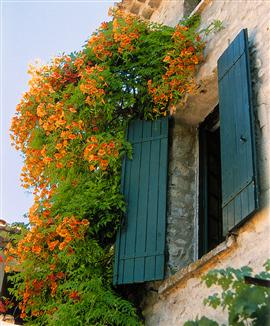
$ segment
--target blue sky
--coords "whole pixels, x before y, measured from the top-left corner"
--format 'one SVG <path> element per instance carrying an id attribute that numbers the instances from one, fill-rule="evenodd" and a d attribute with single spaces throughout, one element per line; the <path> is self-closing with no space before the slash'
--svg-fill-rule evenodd
<path id="1" fill-rule="evenodd" d="M 9 222 L 24 221 L 23 214 L 27 212 L 32 203 L 32 195 L 26 192 L 20 185 L 20 172 L 22 165 L 22 157 L 10 146 L 9 135 L 9 129 L 12 116 L 23 92 L 27 90 L 28 77 L 27 72 L 28 64 L 32 62 L 37 58 L 46 63 L 53 56 L 63 52 L 69 53 L 75 50 L 79 50 L 94 30 L 104 21 L 108 20 L 107 11 L 116 1 L 107 1 L 103 0 L 95 1 L 15 1 L 1 0 L 1 176 L 1 188 L 0 217 Z"/>

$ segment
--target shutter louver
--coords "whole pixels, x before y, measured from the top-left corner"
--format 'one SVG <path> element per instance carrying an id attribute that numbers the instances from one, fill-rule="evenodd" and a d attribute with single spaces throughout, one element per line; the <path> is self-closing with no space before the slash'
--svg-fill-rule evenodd
<path id="1" fill-rule="evenodd" d="M 133 120 L 129 125 L 127 139 L 132 145 L 133 150 L 132 155 L 132 159 L 125 158 L 122 168 L 122 191 L 125 197 L 127 204 L 127 212 L 124 223 L 118 233 L 115 249 L 114 276 L 114 284 L 124 284 L 135 283 L 153 280 L 160 280 L 164 278 L 164 261 L 166 217 L 167 177 L 168 153 L 168 119 L 164 118 L 156 121 L 151 121 Z"/>
<path id="2" fill-rule="evenodd" d="M 223 223 L 223 235 L 225 236 L 229 231 L 240 223 L 247 217 L 255 211 L 258 206 L 258 201 L 256 171 L 255 148 L 254 144 L 255 140 L 254 135 L 253 116 L 251 96 L 251 84 L 249 66 L 249 59 L 247 30 L 243 29 L 238 35 L 218 60 L 219 105 L 220 113 L 221 156 L 222 180 L 222 201 Z"/>

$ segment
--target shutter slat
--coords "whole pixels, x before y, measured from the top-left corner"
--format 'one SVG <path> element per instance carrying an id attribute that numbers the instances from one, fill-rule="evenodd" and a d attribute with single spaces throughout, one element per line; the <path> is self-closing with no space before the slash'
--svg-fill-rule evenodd
<path id="1" fill-rule="evenodd" d="M 146 164 L 141 164 L 140 175 L 140 189 L 138 203 L 137 231 L 136 234 L 136 247 L 135 256 L 145 256 L 146 243 L 145 238 L 146 240 L 147 213 L 148 197 L 149 178 L 150 164 L 150 141 L 146 141 L 142 147 L 142 157 Z M 144 258 L 135 258 L 135 263 L 134 282 L 141 282 L 144 280 L 145 260 Z M 143 122 L 142 139 L 148 139 L 151 137 L 152 123 L 146 121 Z"/>
<path id="2" fill-rule="evenodd" d="M 224 230 L 228 230 L 228 206 L 225 206 L 222 211 L 222 218 L 223 226 L 222 224 L 223 234 L 225 233 Z"/>
<path id="3" fill-rule="evenodd" d="M 165 185 L 163 180 L 167 180 L 168 153 L 168 138 L 160 140 L 160 155 L 159 178 L 159 186 L 158 184 L 159 189 L 158 210 L 157 233 L 157 239 L 156 248 L 157 252 L 162 251 L 162 247 L 165 242 L 165 234 L 164 230 L 166 229 L 166 220 L 162 217 L 166 215 L 166 202 L 162 198 L 166 197 L 167 185 L 167 181 Z M 161 267 L 164 266 L 164 256 L 156 256 L 156 278 L 164 279 L 164 268 Z M 163 130 L 168 130 L 168 120 L 164 120 L 161 127 L 163 133 Z"/>
<path id="4" fill-rule="evenodd" d="M 235 204 L 234 202 L 235 206 L 235 224 L 238 224 L 242 219 L 242 209 L 241 200 L 241 196 L 237 196 L 235 199 Z"/>
<path id="5" fill-rule="evenodd" d="M 159 255 L 157 256 L 156 257 L 156 268 L 155 272 L 156 278 L 157 280 L 161 279 L 161 281 L 164 277 L 164 270 L 165 260 L 165 256 L 163 255 Z"/>
<path id="6" fill-rule="evenodd" d="M 120 231 L 117 233 L 116 242 L 116 246 L 118 249 L 115 253 L 114 268 L 113 283 L 115 284 L 118 278 L 122 280 L 123 270 L 123 262 L 119 263 L 119 252 L 122 251 L 123 253 L 123 247 L 121 251 L 121 246 L 123 246 L 123 241 L 125 244 L 125 236 L 124 234 L 120 235 L 125 231 Z M 126 182 L 127 182 L 127 177 L 125 172 L 126 170 L 127 159 L 124 156 L 122 164 L 121 180 L 121 184 L 120 189 L 122 194 L 124 194 Z M 127 129 L 126 132 L 125 138 L 127 139 L 128 137 L 129 129 Z"/>
<path id="7" fill-rule="evenodd" d="M 132 216 L 135 218 L 127 218 L 126 247 L 125 254 L 129 256 L 135 252 L 136 244 L 136 230 L 137 226 L 138 204 L 138 198 L 140 186 L 140 178 L 141 156 L 141 143 L 136 143 L 133 147 L 133 153 L 132 151 L 133 159 L 133 163 L 131 167 L 130 176 L 129 193 L 127 211 L 127 216 Z M 134 259 L 130 259 L 125 261 L 124 270 L 124 283 L 133 283 L 134 277 Z M 142 126 L 136 121 L 132 124 L 133 130 L 133 140 L 140 139 L 142 132 Z"/>
<path id="8" fill-rule="evenodd" d="M 145 258 L 143 257 L 141 258 L 135 258 L 134 275 L 134 283 L 142 282 L 144 281 L 145 265 Z"/>
<path id="9" fill-rule="evenodd" d="M 160 141 L 158 140 L 151 143 L 150 156 L 150 172 L 149 183 L 148 206 L 148 210 L 147 229 L 146 252 L 151 253 L 156 251 L 156 241 L 157 231 L 158 201 L 158 193 L 159 189 L 158 185 L 159 171 L 159 161 Z"/>
<path id="10" fill-rule="evenodd" d="M 122 167 L 124 171 L 123 193 L 127 203 L 127 214 L 125 223 L 118 233 L 115 249 L 114 280 L 114 284 L 124 284 L 161 279 L 164 277 L 164 261 L 166 218 L 167 171 L 168 139 L 168 118 L 152 122 L 139 120 L 133 121 L 129 124 L 127 136 L 127 140 L 132 143 L 133 153 L 132 160 L 126 159 Z"/>
<path id="11" fill-rule="evenodd" d="M 155 256 L 147 256 L 145 259 L 145 276 L 144 281 L 150 281 L 155 279 Z"/>
<path id="12" fill-rule="evenodd" d="M 235 216 L 234 212 L 235 214 L 234 207 L 234 201 L 232 201 L 228 204 L 227 217 L 227 223 L 228 229 L 232 229 L 234 227 L 235 223 Z"/>
<path id="13" fill-rule="evenodd" d="M 238 123 L 242 109 L 243 103 L 242 96 L 243 92 L 241 83 L 237 82 L 235 84 L 233 97 L 234 99 L 233 103 L 234 103 L 233 107 L 234 137 L 234 142 L 235 146 L 234 149 L 235 153 L 239 153 L 239 156 L 241 156 L 241 148 L 239 140 L 240 138 L 240 124 Z M 238 155 L 234 155 L 233 158 L 234 159 L 233 164 L 235 172 L 233 175 L 234 183 L 233 190 L 232 188 L 232 193 L 236 193 L 239 189 L 239 185 L 242 185 L 243 175 L 242 171 L 245 170 L 245 167 L 241 168 L 240 162 L 237 162 Z M 240 61 L 231 68 L 230 73 L 232 83 L 237 80 L 237 81 L 241 79 L 241 70 Z M 236 225 L 235 224 L 236 217 L 234 214 L 234 222 L 232 226 Z M 240 43 L 238 41 L 235 45 Z M 242 56 L 239 60 L 241 60 Z"/>
<path id="14" fill-rule="evenodd" d="M 128 259 L 124 261 L 123 281 L 124 284 L 129 284 L 133 283 L 134 269 L 134 259 Z"/>
<path id="15" fill-rule="evenodd" d="M 225 235 L 233 228 L 254 212 L 258 206 L 257 193 L 256 163 L 254 145 L 253 117 L 250 84 L 247 31 L 243 29 L 218 60 L 219 95 L 221 147 L 222 188 L 223 228 L 223 234 Z"/>
<path id="16" fill-rule="evenodd" d="M 130 189 L 130 185 L 131 173 L 132 169 L 131 162 L 125 158 L 125 171 L 126 171 L 124 179 L 124 190 L 123 192 L 126 199 L 129 200 Z M 120 247 L 118 247 L 120 252 L 120 257 L 124 256 L 126 254 L 125 252 L 126 248 L 127 220 L 126 215 L 127 217 L 128 212 L 126 212 L 125 220 L 123 221 L 124 227 L 119 231 L 120 243 Z M 119 268 L 119 272 L 118 270 L 119 275 L 118 278 L 123 282 L 124 269 L 125 267 L 124 261 L 120 261 Z M 133 130 L 132 127 L 129 131 L 129 136 L 133 138 Z"/>
<path id="17" fill-rule="evenodd" d="M 243 218 L 248 214 L 249 208 L 248 195 L 247 188 L 245 189 L 241 192 L 242 208 L 242 218 Z"/>

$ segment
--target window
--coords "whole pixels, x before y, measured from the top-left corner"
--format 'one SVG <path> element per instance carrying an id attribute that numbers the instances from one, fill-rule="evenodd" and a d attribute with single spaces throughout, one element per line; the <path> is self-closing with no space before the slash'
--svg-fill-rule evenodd
<path id="1" fill-rule="evenodd" d="M 258 208 L 258 199 L 254 137 L 253 114 L 251 97 L 249 63 L 247 30 L 242 30 L 223 54 L 218 61 L 219 105 L 205 120 L 200 127 L 200 205 L 199 228 L 199 257 L 211 250 Z"/>
<path id="2" fill-rule="evenodd" d="M 201 205 L 200 216 L 200 257 L 212 249 L 219 243 L 231 232 L 248 218 L 258 207 L 258 190 L 256 172 L 255 145 L 252 104 L 251 97 L 247 30 L 242 30 L 218 60 L 219 107 L 201 124 L 200 131 L 200 200 Z M 127 202 L 127 216 L 121 229 L 118 233 L 115 252 L 114 277 L 114 284 L 128 284 L 163 279 L 165 267 L 166 210 L 167 190 L 168 138 L 168 118 L 155 121 L 134 121 L 130 123 L 128 130 L 128 139 L 133 145 L 133 160 L 125 159 L 122 170 L 122 190 Z"/>

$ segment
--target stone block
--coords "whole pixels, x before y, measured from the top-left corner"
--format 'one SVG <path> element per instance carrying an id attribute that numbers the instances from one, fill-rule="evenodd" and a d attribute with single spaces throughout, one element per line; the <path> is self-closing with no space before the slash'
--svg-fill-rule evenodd
<path id="1" fill-rule="evenodd" d="M 134 14 L 138 15 L 140 11 L 141 5 L 140 3 L 136 2 L 134 2 L 131 7 L 130 10 L 131 13 Z"/>
<path id="2" fill-rule="evenodd" d="M 162 1 L 163 0 L 150 0 L 148 3 L 148 4 L 151 8 L 156 9 L 159 7 Z"/>
<path id="3" fill-rule="evenodd" d="M 143 18 L 148 19 L 150 19 L 154 11 L 155 10 L 149 7 L 147 7 L 143 9 L 142 14 L 141 14 Z"/>

